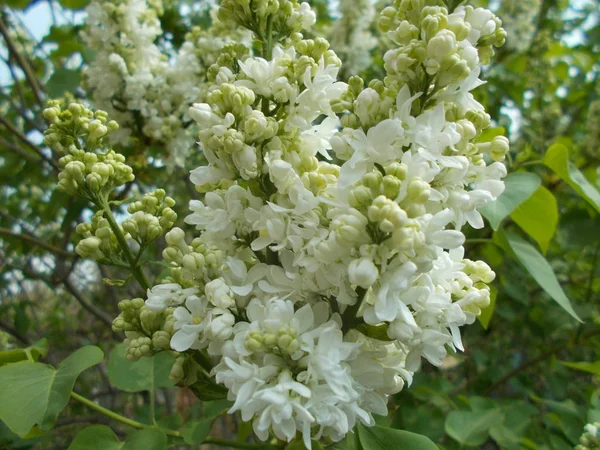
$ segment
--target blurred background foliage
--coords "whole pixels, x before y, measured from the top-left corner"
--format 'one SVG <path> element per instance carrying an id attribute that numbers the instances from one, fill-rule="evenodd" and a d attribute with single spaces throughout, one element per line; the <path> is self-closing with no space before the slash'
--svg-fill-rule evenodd
<path id="1" fill-rule="evenodd" d="M 600 5 L 592 0 L 497 0 L 472 3 L 491 8 L 500 16 L 508 33 L 508 41 L 485 70 L 486 85 L 475 92 L 495 121 L 486 138 L 505 133 L 511 140 L 507 193 L 483 212 L 490 226 L 469 232 L 466 247 L 471 259 L 485 259 L 497 273 L 492 302 L 477 324 L 464 330 L 465 352 L 448 357 L 442 369 L 425 365 L 411 386 L 390 400 L 391 414 L 380 423 L 426 435 L 444 449 L 569 449 L 576 446 L 586 423 L 600 420 L 600 318 L 598 314 L 600 239 L 599 163 L 600 159 Z M 212 427 L 211 435 L 247 441 L 251 428 L 223 415 L 227 402 L 199 402 L 191 392 L 173 386 L 159 369 L 173 361 L 145 361 L 143 367 L 124 361 L 121 338 L 109 328 L 119 300 L 143 294 L 131 283 L 121 286 L 119 269 L 100 267 L 75 255 L 75 225 L 92 214 L 88 204 L 55 191 L 57 159 L 41 142 L 44 128 L 41 112 L 47 98 L 65 96 L 86 101 L 86 92 L 80 87 L 82 67 L 94 57 L 77 35 L 84 24 L 86 0 L 5 0 L 0 12 L 0 264 L 0 363 L 9 362 L 19 347 L 55 366 L 78 348 L 90 344 L 99 346 L 108 357 L 80 377 L 74 390 L 104 406 L 143 423 L 149 423 L 152 403 L 164 427 L 186 430 L 185 440 L 170 441 L 176 448 L 196 448 Z M 183 168 L 169 173 L 161 162 L 163 147 L 142 134 L 143 123 L 139 123 L 130 140 L 117 148 L 135 169 L 136 179 L 122 195 L 139 194 L 160 186 L 177 200 L 181 218 L 194 191 Z M 38 432 L 22 440 L 0 423 L 0 449 L 66 449 L 78 431 L 91 424 L 110 425 L 120 440 L 131 430 L 120 427 L 81 402 L 70 402 L 51 433 Z M 190 26 L 210 27 L 210 15 L 191 0 L 167 2 L 162 21 L 165 45 L 178 48 Z M 313 33 L 327 36 L 334 42 L 349 42 L 335 25 L 353 10 L 336 7 L 338 2 L 311 1 L 320 18 Z M 382 76 L 382 54 L 389 43 L 381 36 L 372 42 L 362 76 L 367 80 Z M 52 25 L 41 39 L 33 17 L 48 14 Z M 202 162 L 197 152 L 190 153 L 189 169 Z M 146 268 L 153 278 L 160 278 L 160 265 Z M 355 448 L 356 442 L 343 442 L 337 448 Z M 164 243 L 156 244 L 157 260 Z"/>

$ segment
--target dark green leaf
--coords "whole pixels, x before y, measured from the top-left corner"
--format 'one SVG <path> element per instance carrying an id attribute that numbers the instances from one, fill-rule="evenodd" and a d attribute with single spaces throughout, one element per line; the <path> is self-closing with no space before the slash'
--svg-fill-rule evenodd
<path id="1" fill-rule="evenodd" d="M 437 446 L 428 438 L 425 436 L 405 431 L 377 426 L 371 427 L 366 427 L 358 425 L 358 432 L 360 443 L 364 450 L 437 450 Z"/>
<path id="2" fill-rule="evenodd" d="M 560 285 L 552 268 L 542 254 L 537 251 L 534 247 L 518 235 L 511 233 L 507 233 L 506 238 L 509 245 L 515 255 L 524 267 L 542 288 L 564 309 L 573 317 L 580 322 L 581 320 L 573 309 L 571 304 L 565 293 Z"/>
<path id="3" fill-rule="evenodd" d="M 500 409 L 491 409 L 483 411 L 451 411 L 446 418 L 445 429 L 447 434 L 462 445 L 473 446 L 480 446 L 487 440 L 490 428 L 495 425 L 502 422 L 503 415 Z"/>
<path id="4" fill-rule="evenodd" d="M 109 427 L 102 425 L 95 425 L 86 428 L 79 432 L 68 448 L 68 450 L 164 450 L 167 446 L 167 437 L 162 431 L 155 429 L 143 429 L 135 432 L 127 438 L 126 442 L 121 442 Z"/>
<path id="5" fill-rule="evenodd" d="M 46 89 L 49 96 L 55 98 L 60 98 L 66 93 L 74 93 L 80 82 L 80 70 L 73 70 L 62 68 L 57 68 L 48 81 L 46 85 Z"/>
<path id="6" fill-rule="evenodd" d="M 14 321 L 14 325 L 17 331 L 22 335 L 26 335 L 30 325 L 30 321 L 26 311 L 26 305 L 22 303 L 14 304 L 15 316 Z"/>
<path id="7" fill-rule="evenodd" d="M 186 423 L 181 431 L 181 434 L 187 444 L 201 444 L 205 440 L 209 433 L 212 425 L 212 420 L 193 420 Z"/>

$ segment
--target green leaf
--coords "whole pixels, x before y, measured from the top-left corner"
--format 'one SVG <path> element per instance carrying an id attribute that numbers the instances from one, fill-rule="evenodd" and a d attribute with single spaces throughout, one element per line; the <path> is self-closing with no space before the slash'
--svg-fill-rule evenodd
<path id="1" fill-rule="evenodd" d="M 15 317 L 14 318 L 14 325 L 17 331 L 22 335 L 26 335 L 30 325 L 30 321 L 26 311 L 26 305 L 22 303 L 14 304 Z"/>
<path id="2" fill-rule="evenodd" d="M 592 363 L 588 362 L 565 362 L 561 361 L 560 363 L 567 367 L 577 370 L 586 372 L 594 374 L 600 377 L 600 360 Z"/>
<path id="3" fill-rule="evenodd" d="M 182 429 L 181 434 L 185 442 L 189 444 L 201 444 L 205 440 L 209 433 L 212 425 L 212 420 L 193 420 L 186 423 Z"/>
<path id="4" fill-rule="evenodd" d="M 81 9 L 85 8 L 88 4 L 90 0 L 59 0 L 60 4 L 65 8 L 74 9 Z"/>
<path id="5" fill-rule="evenodd" d="M 481 132 L 480 136 L 478 136 L 475 142 L 480 143 L 484 143 L 491 142 L 495 137 L 499 136 L 503 136 L 507 133 L 504 127 L 489 127 Z"/>
<path id="6" fill-rule="evenodd" d="M 487 330 L 492 317 L 494 313 L 497 297 L 497 293 L 498 293 L 496 288 L 492 286 L 490 289 L 490 304 L 485 308 L 481 310 L 481 314 L 477 318 L 480 323 L 485 330 Z"/>
<path id="7" fill-rule="evenodd" d="M 544 255 L 555 233 L 558 222 L 558 211 L 557 202 L 553 194 L 543 186 L 540 186 L 531 197 L 517 207 L 511 214 L 511 219 L 539 244 Z"/>
<path id="8" fill-rule="evenodd" d="M 46 87 L 47 92 L 50 97 L 57 98 L 64 96 L 65 92 L 73 93 L 80 84 L 80 70 L 73 70 L 62 68 L 57 68 L 47 82 Z"/>
<path id="9" fill-rule="evenodd" d="M 209 419 L 214 418 L 220 415 L 233 405 L 233 402 L 226 400 L 217 400 L 213 401 L 207 401 L 203 402 L 204 411 L 203 415 L 205 419 Z"/>
<path id="10" fill-rule="evenodd" d="M 92 449 L 97 450 L 164 450 L 167 446 L 167 437 L 163 432 L 157 429 L 143 429 L 135 432 L 127 438 L 126 442 L 121 442 L 109 427 L 102 425 L 95 425 L 86 428 L 79 432 L 68 448 L 68 450 L 88 450 Z"/>
<path id="11" fill-rule="evenodd" d="M 86 369 L 100 362 L 103 358 L 103 353 L 98 347 L 88 346 L 79 349 L 70 355 L 55 369 L 48 365 L 26 361 L 4 365 L 0 369 L 0 419 L 14 432 L 21 436 L 26 435 L 34 425 L 39 424 L 42 430 L 48 430 L 54 423 L 59 413 L 67 405 L 76 378 Z"/>
<path id="12" fill-rule="evenodd" d="M 574 189 L 600 213 L 600 193 L 569 160 L 569 152 L 568 148 L 561 144 L 554 144 L 548 150 L 544 157 L 544 164 L 550 168 Z"/>
<path id="13" fill-rule="evenodd" d="M 5 0 L 7 6 L 17 9 L 26 9 L 29 4 L 32 3 L 32 0 Z"/>
<path id="14" fill-rule="evenodd" d="M 388 328 L 388 324 L 376 325 L 362 324 L 357 327 L 357 330 L 366 336 L 377 340 L 384 341 L 388 342 L 393 340 L 389 337 L 387 333 Z"/>
<path id="15" fill-rule="evenodd" d="M 175 383 L 169 379 L 169 374 L 176 358 L 169 352 L 162 352 L 150 357 L 143 357 L 134 363 L 125 358 L 126 344 L 118 344 L 110 354 L 108 362 L 108 375 L 111 383 L 114 387 L 127 392 L 152 391 L 157 388 L 164 387 L 168 388 L 173 387 Z"/>
<path id="16" fill-rule="evenodd" d="M 161 431 L 157 429 L 144 429 L 136 432 L 129 436 L 123 445 L 122 450 L 164 450 L 167 446 L 167 436 Z"/>
<path id="17" fill-rule="evenodd" d="M 462 445 L 473 446 L 480 446 L 487 440 L 490 428 L 495 425 L 501 423 L 503 419 L 503 415 L 500 409 L 492 409 L 483 411 L 451 411 L 448 415 L 445 422 L 445 430 L 447 434 Z"/>
<path id="18" fill-rule="evenodd" d="M 366 427 L 358 425 L 358 429 L 359 441 L 364 450 L 437 450 L 437 446 L 428 438 L 425 436 L 405 431 L 377 426 L 371 427 Z"/>
<path id="19" fill-rule="evenodd" d="M 120 442 L 114 433 L 109 427 L 102 425 L 95 425 L 82 429 L 69 446 L 67 450 L 88 450 L 93 448 L 95 450 L 119 450 L 122 448 Z"/>
<path id="20" fill-rule="evenodd" d="M 537 190 L 541 183 L 541 179 L 536 174 L 523 172 L 509 174 L 504 180 L 505 184 L 505 190 L 496 201 L 490 203 L 479 209 L 479 211 L 488 221 L 494 230 L 498 229 L 502 221 L 514 211 L 520 204 L 526 200 Z"/>
<path id="21" fill-rule="evenodd" d="M 530 244 L 518 235 L 511 233 L 506 233 L 506 239 L 510 247 L 519 261 L 545 292 L 549 295 L 564 309 L 574 318 L 581 322 L 581 320 L 573 309 L 571 304 L 565 293 L 560 285 L 552 268 L 544 256 L 540 253 Z"/>
<path id="22" fill-rule="evenodd" d="M 30 360 L 36 361 L 46 356 L 48 351 L 48 343 L 46 338 L 43 338 L 29 347 L 21 349 L 14 349 L 2 351 L 0 353 L 0 366 L 21 361 Z"/>

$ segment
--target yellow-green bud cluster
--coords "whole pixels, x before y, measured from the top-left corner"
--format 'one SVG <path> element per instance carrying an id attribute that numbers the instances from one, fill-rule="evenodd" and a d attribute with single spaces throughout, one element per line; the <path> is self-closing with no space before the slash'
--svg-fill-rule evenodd
<path id="1" fill-rule="evenodd" d="M 50 100 L 43 112 L 43 116 L 50 126 L 44 133 L 44 143 L 53 150 L 63 154 L 69 152 L 73 146 L 78 149 L 84 145 L 91 150 L 102 147 L 103 138 L 119 128 L 117 122 L 108 120 L 108 114 L 104 111 L 99 110 L 95 112 L 78 103 L 72 103 L 64 110 L 59 100 Z"/>
<path id="2" fill-rule="evenodd" d="M 83 197 L 97 203 L 114 189 L 134 180 L 133 169 L 125 163 L 125 157 L 110 150 L 98 154 L 77 149 L 71 146 L 70 153 L 59 160 L 61 171 L 58 176 L 58 189 L 71 195 Z"/>
<path id="3" fill-rule="evenodd" d="M 172 270 L 172 275 L 175 279 L 179 276 L 188 283 L 195 281 L 197 283 L 202 283 L 202 280 L 218 278 L 222 269 L 224 258 L 224 254 L 222 250 L 208 246 L 201 238 L 195 238 L 189 246 L 185 241 L 185 233 L 179 228 L 174 228 L 165 235 L 167 246 L 163 251 L 163 259 L 175 266 Z"/>
<path id="4" fill-rule="evenodd" d="M 174 328 L 175 320 L 173 316 L 173 308 L 168 308 L 163 311 L 153 311 L 144 306 L 144 300 L 140 298 L 129 300 L 122 300 L 118 306 L 121 313 L 113 320 L 112 329 L 117 332 L 125 332 L 126 336 L 125 344 L 127 344 L 126 357 L 130 360 L 134 361 L 144 356 L 149 356 L 157 352 L 170 349 L 170 340 L 174 332 Z"/>
<path id="5" fill-rule="evenodd" d="M 481 313 L 481 310 L 489 305 L 490 301 L 490 296 L 488 284 L 492 282 L 495 278 L 495 274 L 485 262 L 481 261 L 473 261 L 466 259 L 462 261 L 465 266 L 463 271 L 467 276 L 460 278 L 452 290 L 452 296 L 460 304 L 463 311 L 470 312 L 477 316 Z M 467 295 L 476 291 L 479 295 Z"/>
<path id="6" fill-rule="evenodd" d="M 220 80 L 220 74 L 222 78 L 226 74 L 232 73 L 237 71 L 237 64 L 238 60 L 243 60 L 249 53 L 248 48 L 241 43 L 237 42 L 234 42 L 227 44 L 222 48 L 218 57 L 214 63 L 210 65 L 207 74 L 208 81 L 213 82 L 223 82 L 227 80 Z"/>
<path id="7" fill-rule="evenodd" d="M 502 46 L 506 38 L 506 32 L 501 26 L 501 21 L 487 10 L 472 7 L 468 5 L 452 15 L 451 20 L 447 8 L 440 6 L 427 6 L 425 0 L 396 0 L 393 5 L 382 10 L 378 23 L 380 29 L 400 47 L 387 53 L 384 58 L 386 71 L 400 85 L 407 83 L 419 83 L 428 77 L 436 77 L 435 82 L 437 89 L 460 81 L 466 78 L 474 67 L 473 57 L 460 46 L 459 42 L 477 35 L 474 45 L 480 63 L 487 64 L 494 53 L 493 48 Z"/>
<path id="8" fill-rule="evenodd" d="M 250 332 L 246 337 L 245 346 L 249 351 L 271 353 L 281 356 L 291 356 L 300 349 L 300 344 L 297 338 L 297 332 L 294 328 L 288 327 L 283 327 L 275 332 L 271 332 L 259 330 Z"/>
<path id="9" fill-rule="evenodd" d="M 99 110 L 94 112 L 79 103 L 71 103 L 68 108 L 63 110 L 60 101 L 48 101 L 48 106 L 43 112 L 44 117 L 50 125 L 44 133 L 44 143 L 52 149 L 65 155 L 59 161 L 60 168 L 58 189 L 70 194 L 83 197 L 95 203 L 99 203 L 115 188 L 134 180 L 132 168 L 125 163 L 125 157 L 109 149 L 103 152 L 96 153 L 95 151 L 103 148 L 103 139 L 112 131 L 118 130 L 118 124 L 114 121 L 108 121 L 107 113 Z"/>
<path id="10" fill-rule="evenodd" d="M 135 240 L 142 246 L 147 245 L 159 237 L 167 230 L 171 228 L 178 216 L 172 208 L 176 204 L 172 198 L 167 196 L 164 190 L 160 189 L 144 195 L 142 199 L 129 205 L 128 212 L 133 215 L 125 220 L 122 225 L 123 229 Z"/>
<path id="11" fill-rule="evenodd" d="M 108 221 L 104 216 L 104 212 L 101 210 L 94 215 L 90 223 L 83 223 L 78 225 L 76 229 L 77 233 L 84 238 L 76 245 L 76 252 L 84 258 L 91 258 L 102 263 L 114 264 L 123 262 L 121 255 L 121 249 Z"/>
<path id="12" fill-rule="evenodd" d="M 254 32 L 259 36 L 266 36 L 272 29 L 275 35 L 284 37 L 298 32 L 314 24 L 316 18 L 306 3 L 300 4 L 295 0 L 223 0 L 218 11 L 218 19 L 227 24 L 241 26 Z"/>
<path id="13" fill-rule="evenodd" d="M 330 44 L 324 37 L 318 37 L 314 39 L 304 39 L 293 43 L 296 50 L 301 56 L 294 61 L 294 65 L 293 72 L 297 78 L 301 78 L 306 71 L 307 67 L 311 66 L 314 74 L 318 66 L 317 62 L 323 58 L 325 66 L 333 65 L 334 66 L 341 67 L 342 63 L 337 54 L 330 48 Z"/>

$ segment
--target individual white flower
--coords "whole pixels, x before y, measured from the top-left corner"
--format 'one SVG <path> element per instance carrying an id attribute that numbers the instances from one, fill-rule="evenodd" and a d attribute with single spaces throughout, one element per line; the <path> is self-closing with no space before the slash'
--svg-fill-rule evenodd
<path id="1" fill-rule="evenodd" d="M 233 297 L 233 294 L 229 287 L 221 277 L 217 279 L 213 280 L 205 285 L 205 294 L 207 297 L 208 301 L 216 307 L 223 309 L 227 309 L 235 304 L 235 301 Z"/>
<path id="2" fill-rule="evenodd" d="M 176 320 L 173 328 L 177 330 L 171 339 L 171 347 L 175 350 L 181 352 L 193 348 L 198 348 L 198 339 L 203 330 L 209 325 L 210 319 L 206 299 L 196 296 L 192 296 L 187 299 L 185 303 L 185 307 L 179 307 L 175 309 L 173 315 Z"/>
<path id="3" fill-rule="evenodd" d="M 388 119 L 381 122 L 368 130 L 366 134 L 361 130 L 354 130 L 344 134 L 344 138 L 348 144 L 354 151 L 350 159 L 341 167 L 338 185 L 341 190 L 351 186 L 362 178 L 367 172 L 373 168 L 375 164 L 385 165 L 399 158 L 402 153 L 401 148 L 404 135 L 404 131 L 401 122 L 396 119 Z"/>
<path id="4" fill-rule="evenodd" d="M 147 299 L 145 302 L 146 307 L 155 311 L 161 311 L 171 306 L 183 304 L 188 297 L 198 294 L 198 289 L 194 288 L 189 288 L 183 289 L 179 284 L 173 283 L 169 283 L 167 284 L 160 284 L 155 286 L 147 291 Z"/>
<path id="5" fill-rule="evenodd" d="M 361 259 L 356 259 L 351 262 L 348 268 L 348 273 L 350 282 L 363 288 L 368 288 L 375 283 L 379 275 L 378 269 L 370 259 L 366 258 L 359 258 Z"/>

